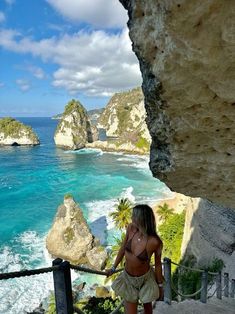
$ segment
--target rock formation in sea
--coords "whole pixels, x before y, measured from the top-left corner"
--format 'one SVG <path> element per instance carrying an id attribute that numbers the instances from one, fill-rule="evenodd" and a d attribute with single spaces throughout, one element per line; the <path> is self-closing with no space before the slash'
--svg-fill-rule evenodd
<path id="1" fill-rule="evenodd" d="M 46 238 L 46 246 L 49 252 L 52 256 L 67 260 L 76 265 L 84 264 L 95 269 L 102 269 L 105 265 L 107 257 L 107 252 L 100 244 L 98 239 L 93 236 L 84 217 L 81 209 L 78 204 L 76 204 L 72 196 L 67 195 L 64 199 L 64 203 L 58 207 L 56 215 L 52 226 Z"/>
<path id="2" fill-rule="evenodd" d="M 235 207 L 235 130 L 234 126 L 235 116 L 235 81 L 234 60 L 235 30 L 233 21 L 235 20 L 235 3 L 231 0 L 225 1 L 207 0 L 203 1 L 169 0 L 158 1 L 152 0 L 119 0 L 128 11 L 129 19 L 128 24 L 134 51 L 138 57 L 143 78 L 143 87 L 147 117 L 147 123 L 152 139 L 150 165 L 153 175 L 163 180 L 171 189 L 190 196 L 206 198 L 229 207 Z"/>
<path id="3" fill-rule="evenodd" d="M 13 146 L 28 145 L 33 146 L 41 144 L 38 137 L 30 126 L 25 125 L 22 123 L 10 117 L 8 117 L 0 119 L 0 146 L 2 145 Z"/>
<path id="4" fill-rule="evenodd" d="M 235 20 L 235 3 L 231 0 L 226 1 L 226 6 L 223 1 L 209 0 L 202 1 L 170 0 L 157 1 L 151 0 L 119 0 L 128 11 L 129 18 L 128 25 L 134 51 L 139 61 L 143 79 L 142 89 L 144 93 L 147 116 L 146 120 L 152 140 L 150 155 L 150 167 L 154 176 L 159 178 L 163 181 L 173 190 L 197 198 L 192 201 L 192 207 L 187 211 L 185 232 L 183 243 L 183 251 L 194 255 L 198 261 L 208 260 L 209 256 L 223 256 L 227 267 L 234 260 L 235 248 L 235 233 L 234 229 L 235 205 L 235 91 L 234 87 L 235 81 L 234 60 L 235 30 L 233 21 Z"/>
<path id="5" fill-rule="evenodd" d="M 135 89 L 125 92 L 116 93 L 110 100 L 108 104 L 99 119 L 98 127 L 106 129 L 107 141 L 100 141 L 87 145 L 90 147 L 95 147 L 110 151 L 120 151 L 132 153 L 143 154 L 149 152 L 150 142 L 150 135 L 145 121 L 146 113 L 144 106 L 144 97 L 141 88 L 135 88 Z"/>
<path id="6" fill-rule="evenodd" d="M 86 146 L 86 143 L 91 142 L 98 139 L 98 131 L 96 127 L 92 126 L 89 118 L 87 112 L 80 102 L 75 100 L 72 100 L 66 105 L 65 110 L 59 123 L 56 130 L 54 137 L 55 142 L 58 147 L 75 150 L 83 148 Z"/>

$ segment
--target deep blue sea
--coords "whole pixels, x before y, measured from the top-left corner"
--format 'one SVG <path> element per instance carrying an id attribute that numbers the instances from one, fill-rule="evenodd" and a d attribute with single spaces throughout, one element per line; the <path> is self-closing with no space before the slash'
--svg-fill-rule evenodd
<path id="1" fill-rule="evenodd" d="M 54 146 L 53 136 L 58 120 L 53 120 L 49 118 L 18 118 L 24 123 L 33 127 L 40 139 L 42 145 L 34 147 L 0 147 L 0 272 L 6 272 L 17 271 L 22 269 L 37 268 L 51 265 L 52 260 L 45 247 L 45 237 L 52 224 L 57 208 L 63 201 L 63 196 L 67 193 L 71 193 L 80 205 L 93 233 L 100 238 L 103 244 L 111 244 L 116 231 L 108 214 L 113 210 L 118 198 L 123 197 L 128 197 L 134 202 L 146 202 L 151 205 L 157 200 L 169 197 L 170 192 L 164 184 L 153 178 L 148 168 L 148 157 L 108 153 L 97 150 L 65 151 Z M 53 289 L 52 274 L 43 275 L 16 279 L 1 282 L 0 289 L 0 313 L 9 314 L 18 314 L 25 313 L 37 307 L 42 299 L 48 295 L 48 291 Z M 92 282 L 91 278 L 81 276 L 80 281 Z M 78 278 L 77 274 L 73 273 L 73 278 Z"/>

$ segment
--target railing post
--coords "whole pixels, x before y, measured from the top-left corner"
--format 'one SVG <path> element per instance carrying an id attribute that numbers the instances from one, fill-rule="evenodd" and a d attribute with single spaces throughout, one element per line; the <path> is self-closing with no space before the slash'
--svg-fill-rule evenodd
<path id="1" fill-rule="evenodd" d="M 233 298 L 234 298 L 235 292 L 235 279 L 232 279 L 231 286 L 230 297 Z"/>
<path id="2" fill-rule="evenodd" d="M 55 292 L 56 312 L 58 314 L 74 314 L 73 307 L 72 291 L 71 282 L 70 265 L 68 261 L 63 262 L 59 257 L 52 262 L 53 267 L 54 266 L 59 266 L 61 267 L 57 270 L 53 271 L 54 287 Z"/>
<path id="3" fill-rule="evenodd" d="M 171 285 L 171 261 L 170 259 L 165 257 L 164 260 L 164 275 L 165 279 L 164 294 L 164 302 L 170 305 L 172 300 Z"/>
<path id="4" fill-rule="evenodd" d="M 221 284 L 222 280 L 221 275 L 221 271 L 217 274 L 216 279 L 216 295 L 218 299 L 222 299 L 222 288 Z"/>
<path id="5" fill-rule="evenodd" d="M 225 297 L 229 297 L 229 275 L 228 273 L 224 273 L 224 287 L 225 287 L 224 291 L 224 295 Z"/>
<path id="6" fill-rule="evenodd" d="M 207 291 L 208 279 L 208 275 L 207 271 L 203 271 L 202 273 L 201 280 L 201 285 L 202 289 L 200 297 L 200 301 L 203 303 L 206 303 L 207 301 Z"/>

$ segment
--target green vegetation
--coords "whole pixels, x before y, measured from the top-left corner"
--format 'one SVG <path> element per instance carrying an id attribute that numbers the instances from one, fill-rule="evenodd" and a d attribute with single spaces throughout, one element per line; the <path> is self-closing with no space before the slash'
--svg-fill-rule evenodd
<path id="1" fill-rule="evenodd" d="M 141 149 L 146 149 L 144 150 L 149 151 L 150 147 L 150 143 L 144 138 L 140 136 L 137 142 L 135 143 L 136 147 L 140 148 Z"/>
<path id="2" fill-rule="evenodd" d="M 106 299 L 102 298 L 91 297 L 90 299 L 86 300 L 85 301 L 83 305 L 81 302 L 80 302 L 75 305 L 82 310 L 84 314 L 91 314 L 95 312 L 97 314 L 110 314 L 113 310 L 117 308 L 121 301 L 118 299 L 113 300 L 111 297 L 105 298 Z M 124 313 L 124 309 L 122 308 L 116 313 L 119 314 Z"/>
<path id="3" fill-rule="evenodd" d="M 64 199 L 74 198 L 72 197 L 74 196 L 70 193 L 68 193 L 64 195 Z"/>
<path id="4" fill-rule="evenodd" d="M 166 220 L 169 216 L 174 214 L 174 209 L 169 207 L 170 206 L 166 203 L 164 203 L 163 206 L 159 205 L 157 211 L 157 213 L 160 218 L 163 222 L 166 221 Z"/>
<path id="5" fill-rule="evenodd" d="M 115 208 L 115 211 L 110 214 L 114 222 L 117 229 L 126 229 L 128 225 L 131 221 L 131 213 L 133 206 L 133 204 L 127 198 L 123 198 L 119 200 L 117 201 L 119 201 Z"/>
<path id="6" fill-rule="evenodd" d="M 10 117 L 8 117 L 0 119 L 0 132 L 4 133 L 4 137 L 9 137 L 7 136 L 19 138 L 24 134 L 26 134 L 29 138 L 33 140 L 37 140 L 37 136 L 34 134 L 33 129 L 29 126 L 27 126 L 20 122 Z"/>
<path id="7" fill-rule="evenodd" d="M 56 314 L 56 310 L 55 297 L 54 293 L 51 293 L 49 297 L 49 304 L 47 309 L 46 314 Z"/>
<path id="8" fill-rule="evenodd" d="M 64 239 L 67 245 L 68 244 L 74 239 L 75 233 L 74 235 L 74 231 L 71 227 L 67 227 L 64 233 Z"/>
<path id="9" fill-rule="evenodd" d="M 173 275 L 173 282 L 175 286 L 176 287 L 180 287 L 181 292 L 184 294 L 191 294 L 195 292 L 200 289 L 201 285 L 201 274 L 200 272 L 182 269 L 177 268 L 174 274 Z M 221 271 L 224 265 L 223 261 L 218 259 L 214 259 L 212 263 L 206 268 L 202 267 L 204 269 L 211 272 L 217 272 Z M 182 265 L 195 268 L 202 268 L 196 264 L 196 262 L 195 257 L 191 256 L 184 260 L 179 263 L 182 264 Z M 208 275 L 208 283 L 210 283 L 213 279 L 212 275 Z M 199 299 L 200 298 L 200 294 L 199 294 L 194 297 L 195 299 Z M 174 292 L 173 294 L 173 298 L 176 298 L 176 294 Z"/>
<path id="10" fill-rule="evenodd" d="M 87 113 L 84 107 L 83 106 L 78 100 L 72 99 L 72 100 L 68 102 L 68 103 L 65 107 L 65 112 L 64 110 L 63 116 L 69 115 L 70 114 L 75 111 L 79 113 L 81 114 L 79 115 L 86 115 Z"/>
<path id="11" fill-rule="evenodd" d="M 181 251 L 181 245 L 183 236 L 185 217 L 185 212 L 180 213 L 182 214 L 171 214 L 166 217 L 164 222 L 160 225 L 158 230 L 161 238 L 163 242 L 163 256 L 166 257 L 171 258 L 174 262 L 178 263 L 180 261 Z"/>

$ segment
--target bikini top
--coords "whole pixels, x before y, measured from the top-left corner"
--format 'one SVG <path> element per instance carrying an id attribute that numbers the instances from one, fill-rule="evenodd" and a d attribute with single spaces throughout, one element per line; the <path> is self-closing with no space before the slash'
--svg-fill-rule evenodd
<path id="1" fill-rule="evenodd" d="M 147 244 L 148 240 L 147 240 L 145 248 L 140 254 L 136 255 L 133 253 L 131 248 L 132 242 L 133 239 L 138 230 L 133 234 L 132 238 L 127 242 L 127 243 L 125 247 L 125 250 L 131 253 L 141 261 L 143 262 L 147 262 L 149 259 L 146 248 L 147 246 Z"/>

